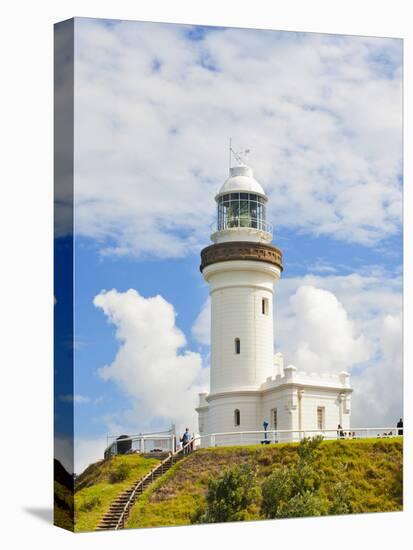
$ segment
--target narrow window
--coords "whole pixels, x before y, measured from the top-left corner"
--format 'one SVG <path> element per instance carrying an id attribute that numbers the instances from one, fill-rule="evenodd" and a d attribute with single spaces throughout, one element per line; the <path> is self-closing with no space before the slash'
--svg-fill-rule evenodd
<path id="1" fill-rule="evenodd" d="M 278 428 L 277 408 L 273 408 L 275 409 L 271 409 L 271 412 L 272 428 L 275 430 L 279 429 Z"/>
<path id="2" fill-rule="evenodd" d="M 236 354 L 240 354 L 240 340 L 241 339 L 237 338 L 235 340 L 235 352 Z"/>
<path id="3" fill-rule="evenodd" d="M 262 301 L 262 314 L 267 315 L 268 315 L 269 309 L 269 303 L 268 298 L 263 298 Z"/>
<path id="4" fill-rule="evenodd" d="M 240 410 L 238 409 L 237 408 L 234 412 L 234 425 L 236 426 L 240 426 Z"/>
<path id="5" fill-rule="evenodd" d="M 318 407 L 317 410 L 317 428 L 318 430 L 322 430 L 324 429 L 325 419 L 325 408 L 323 407 Z"/>

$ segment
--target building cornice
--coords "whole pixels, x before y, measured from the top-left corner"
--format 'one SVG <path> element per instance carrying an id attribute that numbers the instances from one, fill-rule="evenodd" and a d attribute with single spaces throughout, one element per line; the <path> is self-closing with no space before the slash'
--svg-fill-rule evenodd
<path id="1" fill-rule="evenodd" d="M 276 391 L 280 389 L 291 388 L 291 387 L 304 390 L 309 389 L 324 390 L 335 391 L 339 393 L 352 393 L 354 389 L 342 386 L 338 386 L 306 383 L 304 382 L 288 382 L 278 385 L 271 386 L 264 388 L 259 389 L 263 394 L 268 393 L 272 391 Z"/>
<path id="2" fill-rule="evenodd" d="M 229 397 L 257 396 L 261 397 L 266 394 L 279 390 L 294 388 L 304 390 L 321 390 L 334 391 L 338 393 L 344 393 L 349 394 L 353 392 L 353 389 L 340 386 L 328 386 L 313 384 L 308 384 L 296 382 L 288 382 L 280 385 L 257 389 L 245 390 L 237 390 L 214 393 L 206 396 L 206 401 L 209 402 L 218 399 Z M 206 407 L 200 407 L 197 409 L 203 409 Z"/>

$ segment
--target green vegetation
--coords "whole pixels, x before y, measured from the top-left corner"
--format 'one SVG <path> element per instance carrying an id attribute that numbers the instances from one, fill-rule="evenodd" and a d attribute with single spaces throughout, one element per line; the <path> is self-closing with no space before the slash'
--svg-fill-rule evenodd
<path id="1" fill-rule="evenodd" d="M 156 459 L 146 458 L 134 454 L 130 455 L 118 456 L 91 465 L 76 479 L 75 494 L 75 531 L 89 531 L 95 529 L 101 518 L 112 502 L 126 489 L 152 469 L 160 461 Z"/>
<path id="2" fill-rule="evenodd" d="M 297 450 L 298 460 L 292 467 L 283 466 L 276 468 L 261 484 L 261 512 L 263 517 L 272 519 L 277 518 L 284 518 L 314 516 L 326 515 L 332 513 L 349 513 L 351 509 L 348 484 L 342 482 L 338 474 L 329 500 L 323 492 L 322 487 L 322 475 L 316 465 L 321 453 L 319 448 L 322 441 L 322 436 L 311 439 L 304 439 L 300 444 Z"/>
<path id="3" fill-rule="evenodd" d="M 74 519 L 73 508 L 73 493 L 69 489 L 59 482 L 55 481 L 54 484 L 54 523 L 55 525 L 68 530 L 73 531 L 74 524 L 73 517 Z"/>
<path id="4" fill-rule="evenodd" d="M 241 521 L 246 519 L 246 510 L 253 502 L 257 495 L 257 489 L 254 469 L 246 463 L 225 471 L 222 476 L 217 479 L 213 478 L 208 481 L 208 490 L 206 498 L 206 508 L 199 507 L 191 519 L 192 523 L 210 523 L 236 521 Z"/>
<path id="5" fill-rule="evenodd" d="M 301 447 L 297 444 L 280 444 L 274 445 L 201 449 L 179 462 L 146 491 L 133 507 L 127 524 L 127 528 L 174 525 L 185 525 L 198 521 L 211 510 L 222 515 L 219 521 L 236 520 L 241 512 L 244 519 L 249 520 L 270 517 L 301 517 L 306 515 L 337 514 L 402 510 L 402 438 L 388 439 L 364 439 L 325 441 Z M 233 470 L 234 465 L 250 468 L 254 475 L 256 491 L 251 488 L 246 491 L 247 497 L 240 509 L 239 502 L 244 498 L 238 483 L 242 476 L 242 470 Z M 226 493 L 236 495 L 234 507 L 228 511 L 216 506 L 209 507 L 208 500 Z M 255 495 L 249 499 L 250 489 Z M 278 497 L 278 506 L 273 503 Z"/>
<path id="6" fill-rule="evenodd" d="M 56 458 L 54 461 L 54 524 L 62 528 L 73 531 L 74 527 L 74 510 L 73 487 L 73 476 L 69 474 L 60 462 Z"/>

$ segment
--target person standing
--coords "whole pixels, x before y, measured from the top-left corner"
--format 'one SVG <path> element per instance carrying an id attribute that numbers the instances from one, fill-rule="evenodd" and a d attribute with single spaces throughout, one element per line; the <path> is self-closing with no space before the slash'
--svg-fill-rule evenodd
<path id="1" fill-rule="evenodd" d="M 188 454 L 190 451 L 189 446 L 188 444 L 191 438 L 189 431 L 189 427 L 188 429 L 187 427 L 182 437 L 183 453 L 184 454 Z"/>
<path id="2" fill-rule="evenodd" d="M 399 421 L 397 424 L 398 431 L 398 435 L 403 435 L 403 421 L 401 417 Z"/>

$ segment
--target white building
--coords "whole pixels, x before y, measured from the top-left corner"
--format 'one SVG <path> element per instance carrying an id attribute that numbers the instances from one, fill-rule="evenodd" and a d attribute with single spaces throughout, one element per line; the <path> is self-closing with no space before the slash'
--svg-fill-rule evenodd
<path id="1" fill-rule="evenodd" d="M 276 285 L 283 269 L 281 251 L 272 245 L 272 228 L 266 221 L 266 205 L 268 200 L 262 187 L 254 178 L 251 168 L 242 164 L 230 168 L 230 175 L 215 198 L 218 206 L 218 223 L 211 237 L 213 244 L 202 250 L 200 270 L 210 287 L 211 305 L 211 358 L 210 393 L 201 393 L 198 409 L 200 436 L 213 433 L 263 430 L 263 422 L 268 421 L 270 430 L 296 430 L 297 434 L 281 434 L 276 440 L 297 439 L 304 430 L 336 430 L 339 424 L 345 431 L 350 428 L 351 397 L 350 374 L 342 372 L 334 376 L 307 374 L 298 370 L 292 365 L 284 366 L 282 353 L 274 353 L 273 303 Z"/>

